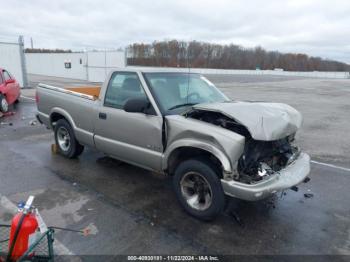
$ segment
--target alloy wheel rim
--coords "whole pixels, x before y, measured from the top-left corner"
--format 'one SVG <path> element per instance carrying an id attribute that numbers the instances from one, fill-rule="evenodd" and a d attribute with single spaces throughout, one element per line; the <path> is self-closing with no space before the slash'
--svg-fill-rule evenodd
<path id="1" fill-rule="evenodd" d="M 60 147 L 63 151 L 68 151 L 70 147 L 71 143 L 71 141 L 69 133 L 67 129 L 63 127 L 59 127 L 59 129 L 57 131 L 57 137 L 58 143 Z"/>
<path id="2" fill-rule="evenodd" d="M 207 210 L 211 206 L 212 200 L 212 190 L 210 185 L 205 177 L 199 173 L 195 172 L 187 172 L 182 178 L 180 182 L 181 191 L 182 195 L 186 201 L 189 206 L 194 209 L 202 211 Z"/>

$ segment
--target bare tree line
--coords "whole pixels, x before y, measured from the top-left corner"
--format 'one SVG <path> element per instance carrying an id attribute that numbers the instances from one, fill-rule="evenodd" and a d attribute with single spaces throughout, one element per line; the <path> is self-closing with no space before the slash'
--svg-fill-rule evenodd
<path id="1" fill-rule="evenodd" d="M 319 57 L 311 57 L 305 54 L 283 53 L 276 51 L 267 51 L 260 47 L 250 48 L 245 48 L 241 46 L 232 44 L 225 45 L 194 41 L 189 42 L 172 40 L 166 41 L 154 42 L 150 44 L 136 43 L 129 45 L 127 49 L 127 59 L 128 65 L 152 66 L 171 67 L 182 67 L 207 68 L 230 69 L 253 69 L 272 70 L 278 68 L 288 71 L 350 71 L 350 65 L 336 61 L 323 59 Z"/>
<path id="2" fill-rule="evenodd" d="M 67 50 L 63 49 L 53 49 L 37 48 L 26 48 L 25 51 L 25 53 L 72 53 L 72 50 L 68 49 Z"/>

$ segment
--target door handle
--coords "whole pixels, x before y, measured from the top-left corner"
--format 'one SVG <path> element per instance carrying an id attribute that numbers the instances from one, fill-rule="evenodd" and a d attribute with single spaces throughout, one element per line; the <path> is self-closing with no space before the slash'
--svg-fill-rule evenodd
<path id="1" fill-rule="evenodd" d="M 101 113 L 100 111 L 99 116 L 99 118 L 102 119 L 106 120 L 105 119 L 107 118 L 107 114 L 105 113 Z"/>

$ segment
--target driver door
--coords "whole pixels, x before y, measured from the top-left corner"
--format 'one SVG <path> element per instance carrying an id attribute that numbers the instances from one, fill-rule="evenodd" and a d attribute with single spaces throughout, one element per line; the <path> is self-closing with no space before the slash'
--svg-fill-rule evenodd
<path id="1" fill-rule="evenodd" d="M 143 97 L 148 98 L 137 74 L 133 72 L 115 72 L 112 75 L 107 88 L 104 100 L 98 109 L 95 124 L 95 144 L 97 149 L 118 159 L 152 170 L 161 170 L 161 161 L 163 149 L 162 142 L 162 117 L 157 115 L 150 115 L 142 113 L 131 113 L 123 110 L 124 105 L 129 98 L 139 98 Z"/>
<path id="2" fill-rule="evenodd" d="M 5 87 L 4 90 L 5 90 L 6 98 L 8 103 L 11 104 L 18 98 L 19 91 L 19 87 L 17 85 L 15 81 L 6 70 L 3 70 L 3 74 L 5 82 Z M 12 81 L 8 83 L 6 83 L 6 82 L 7 81 Z"/>

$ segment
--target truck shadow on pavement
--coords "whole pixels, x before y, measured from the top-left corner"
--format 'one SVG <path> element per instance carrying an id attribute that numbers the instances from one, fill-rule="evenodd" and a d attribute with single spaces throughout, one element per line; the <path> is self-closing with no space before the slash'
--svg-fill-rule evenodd
<path id="1" fill-rule="evenodd" d="M 145 222 L 157 228 L 161 227 L 172 233 L 191 240 L 205 247 L 205 249 L 213 252 L 216 248 L 226 254 L 232 253 L 231 246 L 228 242 L 235 246 L 235 251 L 239 250 L 243 252 L 257 252 L 256 247 L 254 251 L 252 246 L 246 246 L 250 242 L 258 242 L 258 249 L 271 254 L 278 252 L 273 246 L 283 246 L 293 238 L 304 238 L 304 234 L 299 234 L 302 228 L 307 229 L 307 227 L 298 227 L 300 221 L 308 217 L 307 211 L 308 205 L 307 201 L 313 201 L 304 198 L 302 193 L 289 191 L 258 202 L 250 202 L 229 198 L 226 209 L 216 220 L 209 222 L 204 222 L 187 215 L 178 203 L 172 188 L 172 179 L 159 174 L 153 173 L 103 155 L 97 152 L 88 149 L 78 160 L 68 160 L 59 155 L 54 156 L 50 165 L 53 169 L 60 168 L 60 172 L 54 172 L 62 178 L 95 192 L 105 201 L 132 214 L 136 222 Z M 68 170 L 61 169 L 68 165 Z M 267 246 L 265 240 L 271 244 Z"/>

